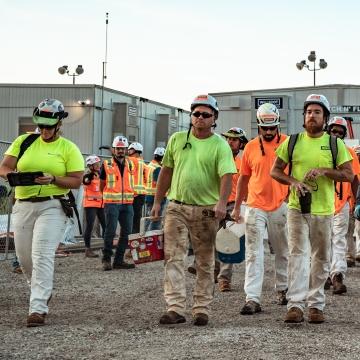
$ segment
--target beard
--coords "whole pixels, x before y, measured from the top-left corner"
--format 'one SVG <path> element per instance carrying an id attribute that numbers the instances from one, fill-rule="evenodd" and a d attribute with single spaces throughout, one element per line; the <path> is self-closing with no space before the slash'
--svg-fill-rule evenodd
<path id="1" fill-rule="evenodd" d="M 304 128 L 307 129 L 305 130 L 311 134 L 315 134 L 319 133 L 323 131 L 323 124 L 320 125 L 315 122 L 311 121 L 309 122 L 304 124 Z"/>
<path id="2" fill-rule="evenodd" d="M 263 137 L 264 141 L 269 142 L 270 142 L 275 138 L 276 134 L 267 134 L 263 135 Z"/>

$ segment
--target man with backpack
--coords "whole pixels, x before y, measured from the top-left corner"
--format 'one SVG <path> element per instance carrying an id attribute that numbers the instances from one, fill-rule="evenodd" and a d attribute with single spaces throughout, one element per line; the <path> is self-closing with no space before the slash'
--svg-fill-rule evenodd
<path id="1" fill-rule="evenodd" d="M 288 207 L 289 255 L 288 277 L 289 281 L 287 312 L 284 321 L 288 323 L 299 323 L 305 320 L 303 315 L 306 302 L 309 308 L 308 317 L 309 323 L 321 323 L 325 320 L 323 312 L 325 305 L 324 285 L 329 274 L 331 242 L 331 234 L 333 215 L 335 211 L 334 200 L 335 192 L 334 181 L 352 182 L 354 177 L 351 164 L 352 159 L 344 144 L 341 140 L 332 137 L 324 131 L 328 122 L 330 114 L 330 104 L 324 95 L 313 94 L 308 96 L 304 104 L 304 125 L 305 131 L 295 136 L 296 142 L 292 147 L 288 145 L 294 137 L 289 137 L 276 151 L 277 157 L 271 172 L 273 178 L 283 184 L 290 185 L 291 188 Z M 289 175 L 284 171 L 289 166 Z M 309 249 L 311 257 L 309 264 Z"/>

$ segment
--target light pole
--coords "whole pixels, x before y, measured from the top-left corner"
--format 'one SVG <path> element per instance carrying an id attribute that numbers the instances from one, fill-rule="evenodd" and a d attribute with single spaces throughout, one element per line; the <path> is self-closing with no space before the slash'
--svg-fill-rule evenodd
<path id="1" fill-rule="evenodd" d="M 310 53 L 308 57 L 308 60 L 313 63 L 313 67 L 311 70 L 310 67 L 306 62 L 307 61 L 303 60 L 300 62 L 296 63 L 296 66 L 298 70 L 302 70 L 304 67 L 313 72 L 313 78 L 314 88 L 316 85 L 316 71 L 323 69 L 324 69 L 327 67 L 327 63 L 324 59 L 320 59 L 319 62 L 319 68 L 316 68 L 315 63 L 316 58 L 316 54 L 315 51 L 310 51 Z"/>
<path id="2" fill-rule="evenodd" d="M 73 78 L 73 85 L 75 85 L 75 77 L 81 75 L 84 71 L 82 65 L 78 65 L 74 73 L 70 74 L 69 71 L 68 66 L 66 65 L 64 65 L 58 68 L 58 70 L 59 74 L 64 75 L 65 73 L 69 76 L 72 76 Z"/>

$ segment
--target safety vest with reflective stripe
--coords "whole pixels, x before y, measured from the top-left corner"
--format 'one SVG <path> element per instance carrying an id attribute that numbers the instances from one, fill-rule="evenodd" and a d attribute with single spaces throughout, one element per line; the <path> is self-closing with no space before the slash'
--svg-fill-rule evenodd
<path id="1" fill-rule="evenodd" d="M 103 190 L 103 199 L 104 203 L 110 203 L 131 204 L 133 203 L 134 195 L 134 178 L 133 180 L 134 165 L 131 160 L 126 158 L 123 177 L 122 178 L 121 173 L 114 159 L 104 161 L 104 168 L 106 175 L 106 181 L 105 186 Z"/>
<path id="2" fill-rule="evenodd" d="M 161 167 L 161 166 L 157 161 L 153 160 L 147 165 L 146 178 L 146 194 L 154 196 L 156 192 L 156 186 L 157 182 L 153 179 L 154 172 L 156 169 Z"/>
<path id="3" fill-rule="evenodd" d="M 133 162 L 135 166 L 134 173 L 134 189 L 135 195 L 137 195 L 146 194 L 145 181 L 145 176 L 146 168 L 147 166 L 142 158 L 133 157 L 129 157 L 129 159 Z"/>
<path id="4" fill-rule="evenodd" d="M 84 188 L 83 207 L 91 207 L 100 208 L 104 206 L 103 203 L 103 198 L 102 193 L 100 190 L 100 179 L 98 174 L 95 174 L 90 184 L 86 185 L 82 185 L 84 186 Z"/>

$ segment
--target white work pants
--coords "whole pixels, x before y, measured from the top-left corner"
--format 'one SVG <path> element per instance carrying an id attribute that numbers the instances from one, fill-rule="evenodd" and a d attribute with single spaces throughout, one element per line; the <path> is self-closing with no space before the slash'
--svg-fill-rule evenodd
<path id="1" fill-rule="evenodd" d="M 346 236 L 348 231 L 349 223 L 349 215 L 350 207 L 348 201 L 340 212 L 334 216 L 332 232 L 331 251 L 331 261 L 330 276 L 332 279 L 335 274 L 342 274 L 344 279 L 347 268 L 346 256 L 347 246 L 347 241 Z"/>
<path id="2" fill-rule="evenodd" d="M 255 208 L 247 207 L 245 211 L 246 268 L 244 288 L 246 295 L 246 301 L 254 301 L 260 304 L 261 300 L 262 287 L 264 271 L 264 248 L 263 241 L 265 230 L 267 227 L 269 239 L 271 239 L 275 254 L 275 289 L 278 291 L 287 290 L 287 283 L 288 249 L 286 220 L 287 208 L 287 204 L 283 203 L 279 208 L 274 211 L 265 211 Z"/>
<path id="3" fill-rule="evenodd" d="M 29 314 L 35 312 L 43 314 L 48 312 L 47 302 L 52 292 L 53 286 L 54 260 L 56 250 L 65 230 L 67 218 L 58 199 L 35 203 L 16 201 L 13 210 L 12 217 L 14 232 L 14 237 L 17 256 L 28 281 L 31 285 L 31 294 L 30 299 Z"/>

